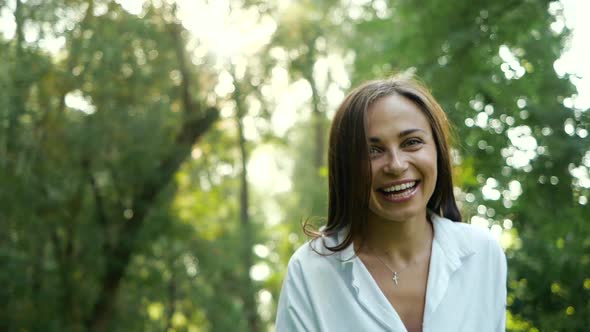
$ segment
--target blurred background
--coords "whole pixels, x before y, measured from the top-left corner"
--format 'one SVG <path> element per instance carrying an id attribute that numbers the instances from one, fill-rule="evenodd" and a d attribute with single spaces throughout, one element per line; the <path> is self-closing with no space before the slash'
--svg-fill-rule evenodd
<path id="1" fill-rule="evenodd" d="M 508 331 L 582 331 L 590 327 L 590 137 L 590 45 L 590 2 L 583 0 L 553 1 L 531 0 L 418 1 L 400 0 L 178 0 L 0 0 L 0 331 L 272 331 L 280 288 L 290 254 L 306 240 L 300 227 L 303 220 L 327 215 L 326 139 L 331 117 L 349 89 L 366 80 L 403 72 L 416 73 L 431 89 L 455 125 L 454 159 L 457 196 L 465 221 L 488 228 L 505 249 L 509 262 Z"/>

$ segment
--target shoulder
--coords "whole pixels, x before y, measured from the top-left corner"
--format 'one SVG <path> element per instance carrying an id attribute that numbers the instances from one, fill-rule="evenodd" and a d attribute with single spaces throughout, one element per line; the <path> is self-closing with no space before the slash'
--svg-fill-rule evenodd
<path id="1" fill-rule="evenodd" d="M 351 263 L 357 259 L 352 244 L 340 251 L 333 251 L 329 249 L 339 245 L 346 235 L 342 231 L 329 236 L 319 237 L 305 243 L 296 250 L 290 259 L 287 268 L 286 280 L 296 283 L 307 288 L 323 287 L 327 283 L 333 283 L 337 280 L 345 280 L 349 275 Z"/>
<path id="2" fill-rule="evenodd" d="M 472 237 L 483 240 L 494 240 L 486 228 L 463 222 L 452 221 L 446 218 L 438 216 L 434 216 L 434 222 L 438 223 L 441 227 L 451 235 L 461 238 L 466 237 Z"/>
<path id="3" fill-rule="evenodd" d="M 470 305 L 474 308 L 481 308 L 481 312 L 486 312 L 486 318 L 495 325 L 494 331 L 504 331 L 506 299 L 507 266 L 506 257 L 500 243 L 487 228 L 466 223 L 456 222 L 437 216 L 432 219 L 435 230 L 435 239 L 438 245 L 446 255 L 446 259 L 457 269 L 454 273 L 455 278 L 454 289 L 458 297 L 471 299 Z M 474 309 L 477 313 L 480 309 Z"/>
<path id="4" fill-rule="evenodd" d="M 335 234 L 335 236 L 325 237 L 320 237 L 308 241 L 302 245 L 294 252 L 289 261 L 288 265 L 290 269 L 294 268 L 315 269 L 328 265 L 336 261 L 340 261 L 343 252 L 338 252 L 332 251 L 328 248 L 338 244 L 337 237 Z"/>
<path id="5" fill-rule="evenodd" d="M 481 256 L 490 258 L 496 261 L 501 260 L 505 260 L 504 252 L 499 242 L 491 233 L 487 228 L 461 222 L 454 222 L 448 219 L 436 216 L 434 221 L 436 230 L 442 233 L 443 241 L 449 241 L 455 243 L 458 251 L 464 255 L 475 254 Z"/>
<path id="6" fill-rule="evenodd" d="M 338 245 L 343 233 L 339 233 L 314 239 L 303 244 L 294 252 L 289 261 L 278 302 L 276 324 L 276 331 L 315 331 L 326 330 L 325 318 L 329 312 L 324 309 L 329 307 L 334 300 L 340 298 L 347 298 L 343 293 L 349 283 L 348 277 L 350 270 L 344 267 L 351 264 L 344 264 L 353 260 L 343 261 L 344 257 L 351 252 L 354 254 L 353 245 L 349 246 L 341 251 L 333 251 L 329 249 Z"/>

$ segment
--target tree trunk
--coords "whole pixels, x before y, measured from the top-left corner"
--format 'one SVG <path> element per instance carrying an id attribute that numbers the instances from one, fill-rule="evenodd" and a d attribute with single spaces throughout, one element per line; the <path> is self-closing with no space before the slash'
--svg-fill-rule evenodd
<path id="1" fill-rule="evenodd" d="M 122 221 L 123 226 L 119 237 L 120 241 L 113 249 L 105 253 L 106 263 L 106 270 L 100 281 L 100 288 L 99 295 L 85 324 L 88 330 L 92 332 L 105 331 L 111 319 L 116 301 L 116 296 L 127 267 L 136 248 L 135 247 L 138 234 L 149 212 L 149 208 L 155 203 L 157 196 L 167 185 L 184 160 L 189 156 L 193 145 L 210 127 L 218 117 L 218 111 L 212 108 L 204 110 L 194 103 L 190 92 L 189 75 L 186 65 L 184 44 L 180 35 L 180 27 L 176 25 L 171 25 L 171 33 L 176 42 L 176 49 L 181 75 L 181 83 L 183 107 L 183 125 L 176 137 L 174 147 L 168 156 L 163 159 L 153 173 L 159 175 L 145 180 L 144 184 L 132 200 L 134 213 L 131 219 Z"/>
<path id="2" fill-rule="evenodd" d="M 247 164 L 248 156 L 244 134 L 243 121 L 246 111 L 239 86 L 234 75 L 233 75 L 235 88 L 233 96 L 236 103 L 236 120 L 238 128 L 238 136 L 242 170 L 240 181 L 241 185 L 240 192 L 240 221 L 242 238 L 243 272 L 243 293 L 242 298 L 247 319 L 249 331 L 254 332 L 259 331 L 260 329 L 257 313 L 257 306 L 255 296 L 255 289 L 249 274 L 250 269 L 253 264 L 252 250 L 253 242 L 252 226 L 249 217 L 249 191 L 247 179 Z"/>
<path id="3" fill-rule="evenodd" d="M 18 116 L 25 113 L 26 87 L 26 80 L 21 69 L 26 67 L 25 61 L 26 61 L 24 49 L 24 27 L 25 19 L 23 15 L 23 5 L 21 0 L 16 0 L 14 15 L 16 27 L 15 28 L 16 41 L 15 48 L 15 64 L 12 69 L 13 89 L 11 98 L 12 108 L 8 108 L 8 125 L 6 135 L 6 150 L 9 155 L 16 153 L 15 148 L 18 144 L 17 142 L 19 138 L 18 131 Z M 19 171 L 17 167 L 17 172 Z"/>
<path id="4" fill-rule="evenodd" d="M 307 44 L 309 51 L 306 56 L 304 74 L 304 78 L 309 82 L 312 92 L 312 122 L 314 126 L 314 139 L 315 143 L 314 158 L 314 165 L 317 171 L 324 166 L 324 149 L 325 145 L 324 124 L 324 113 L 321 108 L 320 96 L 318 90 L 317 83 L 313 75 L 313 69 L 316 59 L 315 42 L 317 38 L 313 37 Z"/>

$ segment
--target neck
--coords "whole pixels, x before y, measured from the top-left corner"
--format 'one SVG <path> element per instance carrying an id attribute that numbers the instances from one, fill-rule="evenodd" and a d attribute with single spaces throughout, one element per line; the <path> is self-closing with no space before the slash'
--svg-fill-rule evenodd
<path id="1" fill-rule="evenodd" d="M 391 261 L 402 263 L 410 262 L 429 252 L 431 242 L 433 238 L 433 228 L 425 212 L 423 215 L 416 216 L 408 220 L 402 221 L 397 221 L 385 220 L 375 215 L 370 214 L 365 235 L 360 241 L 355 241 L 361 246 L 358 251 L 382 255 Z"/>

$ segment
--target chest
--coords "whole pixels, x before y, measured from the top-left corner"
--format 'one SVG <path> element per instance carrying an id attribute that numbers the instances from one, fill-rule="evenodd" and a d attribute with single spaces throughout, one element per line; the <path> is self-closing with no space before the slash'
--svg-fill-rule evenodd
<path id="1" fill-rule="evenodd" d="M 367 260 L 365 263 L 367 269 L 377 285 L 389 303 L 395 310 L 408 331 L 422 331 L 422 324 L 423 320 L 429 267 L 429 259 L 417 264 L 413 265 L 395 274 L 382 264 L 373 260 Z"/>
<path id="2" fill-rule="evenodd" d="M 490 271 L 485 269 L 473 259 L 466 259 L 458 269 L 450 269 L 441 254 L 435 246 L 428 271 L 424 265 L 421 275 L 399 273 L 398 288 L 394 288 L 392 272 L 385 272 L 358 260 L 349 264 L 341 275 L 334 270 L 307 269 L 309 278 L 315 282 L 309 284 L 308 292 L 313 295 L 309 303 L 305 303 L 305 308 L 314 308 L 315 327 L 307 330 L 322 331 L 367 331 L 408 332 L 417 330 L 412 328 L 417 321 L 417 327 L 423 321 L 422 332 L 452 331 L 457 332 L 493 332 L 497 322 L 492 318 L 499 315 L 492 306 L 492 300 L 498 296 L 499 292 L 494 286 Z"/>

